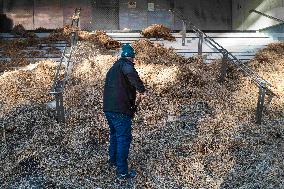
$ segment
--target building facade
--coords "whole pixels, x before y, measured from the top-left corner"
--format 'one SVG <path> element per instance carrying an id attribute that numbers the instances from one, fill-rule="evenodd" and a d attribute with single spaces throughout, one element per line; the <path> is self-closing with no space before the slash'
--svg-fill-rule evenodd
<path id="1" fill-rule="evenodd" d="M 164 24 L 174 30 L 180 30 L 182 26 L 182 21 L 168 10 L 173 8 L 181 12 L 186 17 L 203 30 L 228 30 L 232 29 L 232 12 L 231 10 L 232 4 L 231 0 L 171 0 L 135 0 L 131 1 L 127 0 L 50 0 L 0 0 L 1 22 L 6 24 L 1 24 L 2 30 L 10 29 L 11 25 L 6 25 L 12 20 L 12 25 L 21 24 L 27 29 L 32 30 L 41 27 L 49 29 L 54 29 L 62 26 L 67 23 L 70 23 L 70 18 L 75 8 L 82 8 L 81 23 L 81 28 L 88 30 L 94 30 L 98 29 L 109 30 L 121 30 L 126 28 L 133 30 L 140 30 L 154 23 Z"/>

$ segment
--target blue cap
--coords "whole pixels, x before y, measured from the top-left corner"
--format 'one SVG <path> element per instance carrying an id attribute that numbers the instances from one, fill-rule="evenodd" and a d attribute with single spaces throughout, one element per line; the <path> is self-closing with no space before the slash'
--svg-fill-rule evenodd
<path id="1" fill-rule="evenodd" d="M 134 58 L 135 57 L 135 53 L 134 50 L 130 44 L 126 44 L 122 46 L 122 50 L 121 57 L 129 57 Z"/>

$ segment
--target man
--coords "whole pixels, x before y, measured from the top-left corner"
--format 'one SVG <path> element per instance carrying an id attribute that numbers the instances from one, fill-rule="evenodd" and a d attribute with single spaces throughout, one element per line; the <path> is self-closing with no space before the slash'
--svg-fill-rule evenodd
<path id="1" fill-rule="evenodd" d="M 134 62 L 135 54 L 134 50 L 129 44 L 125 44 L 122 48 L 121 58 L 115 62 L 108 72 L 106 76 L 104 91 L 103 105 L 103 109 L 110 128 L 109 162 L 110 166 L 116 166 L 116 170 L 118 179 L 126 179 L 132 176 L 128 171 L 128 163 L 127 161 L 129 152 L 130 144 L 132 140 L 131 127 L 132 123 L 132 119 L 136 110 L 136 104 L 135 106 L 136 96 L 136 91 L 138 91 L 139 98 L 144 97 L 146 91 L 144 85 L 139 76 L 134 66 Z"/>

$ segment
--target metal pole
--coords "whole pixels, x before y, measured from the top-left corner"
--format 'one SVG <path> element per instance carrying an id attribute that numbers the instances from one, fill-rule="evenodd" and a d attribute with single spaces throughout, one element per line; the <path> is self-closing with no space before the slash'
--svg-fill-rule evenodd
<path id="1" fill-rule="evenodd" d="M 75 46 L 76 44 L 76 32 L 71 32 L 71 46 Z"/>
<path id="2" fill-rule="evenodd" d="M 248 12 L 251 13 L 253 12 L 263 16 L 271 19 L 274 20 L 279 21 L 277 22 L 283 23 L 284 21 L 284 20 L 277 18 L 272 16 L 259 11 L 253 9 Z"/>
<path id="3" fill-rule="evenodd" d="M 60 115 L 59 102 L 59 98 L 58 93 L 55 93 L 56 107 L 56 111 L 57 117 L 56 118 L 59 123 L 60 121 Z"/>
<path id="4" fill-rule="evenodd" d="M 224 52 L 223 53 L 222 63 L 221 67 L 220 72 L 219 82 L 223 82 L 227 73 L 228 65 L 228 53 Z"/>
<path id="5" fill-rule="evenodd" d="M 63 97 L 62 92 L 59 92 L 55 94 L 56 104 L 56 105 L 57 121 L 61 123 L 64 123 L 65 121 L 65 116 L 63 102 Z"/>
<path id="6" fill-rule="evenodd" d="M 259 86 L 259 93 L 257 105 L 256 114 L 256 122 L 257 124 L 261 124 L 262 120 L 263 112 L 264 108 L 264 104 L 266 92 L 266 88 L 265 85 L 263 86 Z"/>
<path id="7" fill-rule="evenodd" d="M 199 33 L 198 49 L 198 55 L 201 56 L 202 56 L 203 50 L 203 42 L 204 38 L 203 33 Z"/>
<path id="8" fill-rule="evenodd" d="M 55 91 L 56 108 L 57 116 L 57 121 L 61 123 L 64 122 L 65 122 L 65 116 L 63 100 L 63 83 L 62 81 L 58 81 L 57 84 Z"/>
<path id="9" fill-rule="evenodd" d="M 65 114 L 63 100 L 63 95 L 61 91 L 58 95 L 59 101 L 60 116 L 59 119 L 60 117 L 60 122 L 64 123 L 65 121 Z"/>
<path id="10" fill-rule="evenodd" d="M 183 26 L 182 31 L 182 46 L 185 46 L 186 40 L 186 23 L 183 19 L 182 21 Z"/>
<path id="11" fill-rule="evenodd" d="M 76 24 L 78 28 L 80 25 L 80 19 L 77 19 L 77 23 Z"/>
<path id="12" fill-rule="evenodd" d="M 59 109 L 60 105 L 58 104 L 60 104 L 59 100 L 59 96 L 57 92 L 55 95 L 56 104 L 56 108 L 57 118 L 56 116 L 57 122 L 60 122 L 60 107 Z"/>

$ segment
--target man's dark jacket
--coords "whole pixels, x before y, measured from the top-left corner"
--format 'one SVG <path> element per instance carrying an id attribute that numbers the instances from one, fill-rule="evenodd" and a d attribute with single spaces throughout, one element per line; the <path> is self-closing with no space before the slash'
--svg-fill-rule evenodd
<path id="1" fill-rule="evenodd" d="M 115 112 L 127 114 L 133 116 L 135 112 L 135 108 L 136 90 L 140 93 L 145 92 L 145 88 L 143 83 L 140 78 L 132 62 L 125 58 L 122 58 L 115 62 L 108 72 L 106 76 L 104 91 L 103 104 L 103 112 Z"/>

